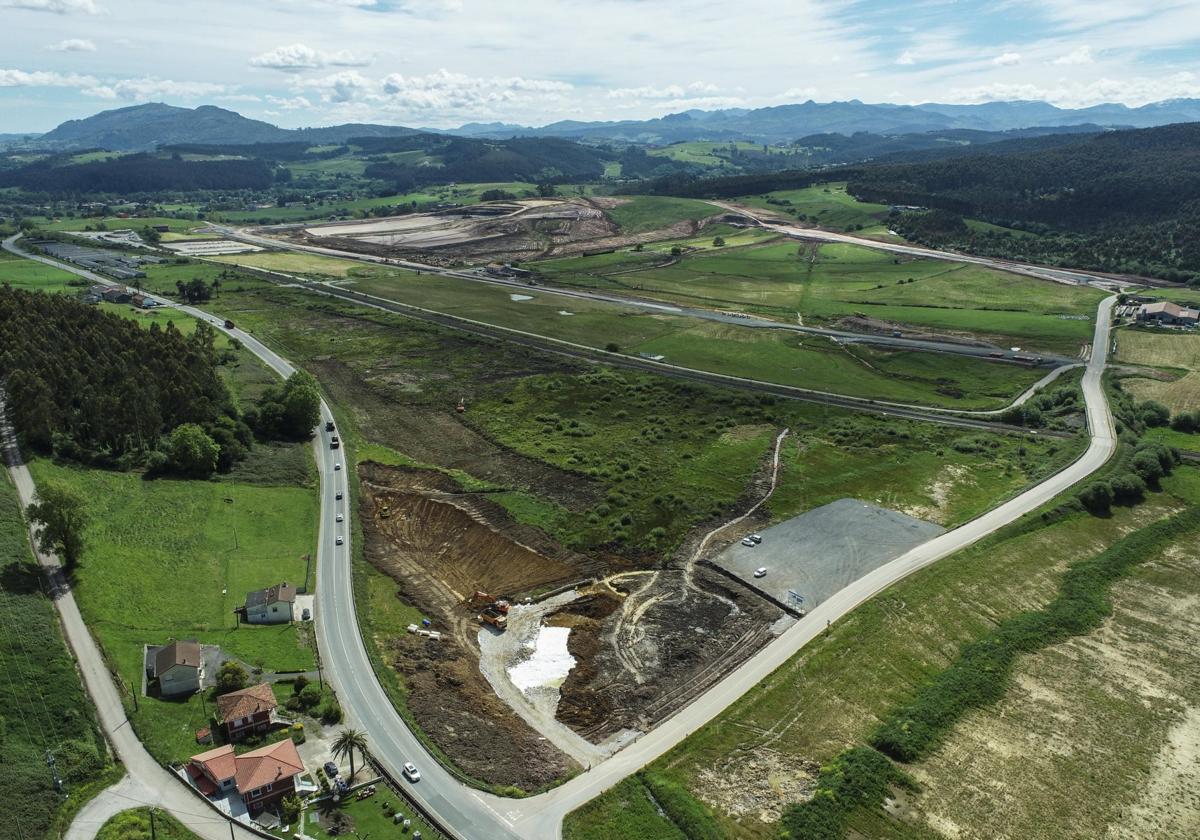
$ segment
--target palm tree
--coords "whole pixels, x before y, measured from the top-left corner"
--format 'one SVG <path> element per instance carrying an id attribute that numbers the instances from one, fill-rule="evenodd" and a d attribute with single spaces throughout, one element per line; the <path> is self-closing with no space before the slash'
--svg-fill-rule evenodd
<path id="1" fill-rule="evenodd" d="M 350 766 L 350 777 L 352 781 L 355 775 L 354 756 L 356 750 L 361 756 L 365 756 L 367 745 L 366 735 L 363 731 L 350 728 L 346 728 L 338 735 L 333 744 L 332 751 L 334 756 L 348 758 Z"/>

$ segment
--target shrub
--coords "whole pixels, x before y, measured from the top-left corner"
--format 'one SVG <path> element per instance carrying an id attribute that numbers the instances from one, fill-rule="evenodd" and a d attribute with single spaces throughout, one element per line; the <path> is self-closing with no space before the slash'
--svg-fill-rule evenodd
<path id="1" fill-rule="evenodd" d="M 299 693 L 299 697 L 301 706 L 306 709 L 310 709 L 316 706 L 320 702 L 322 693 L 319 685 L 309 683 Z"/>
<path id="2" fill-rule="evenodd" d="M 781 836 L 795 840 L 840 840 L 845 835 L 850 814 L 858 808 L 873 806 L 882 800 L 890 784 L 897 783 L 912 788 L 913 782 L 880 753 L 867 747 L 855 747 L 842 752 L 827 765 L 821 768 L 815 793 L 808 802 L 789 806 L 781 817 Z"/>
<path id="3" fill-rule="evenodd" d="M 248 675 L 245 669 L 235 661 L 228 661 L 222 664 L 218 672 L 216 689 L 219 694 L 224 694 L 245 688 L 248 681 Z"/>
<path id="4" fill-rule="evenodd" d="M 343 718 L 343 712 L 339 705 L 336 701 L 331 699 L 326 703 L 321 712 L 321 721 L 328 725 L 336 724 L 341 722 Z"/>
<path id="5" fill-rule="evenodd" d="M 1139 476 L 1131 472 L 1127 472 L 1114 477 L 1110 481 L 1115 501 L 1124 504 L 1133 504 L 1142 500 L 1146 489 L 1146 484 Z"/>
<path id="6" fill-rule="evenodd" d="M 311 682 L 308 678 L 302 674 L 297 676 L 293 683 L 293 693 L 299 693 Z"/>
<path id="7" fill-rule="evenodd" d="M 676 825 L 689 840 L 722 840 L 724 835 L 709 808 L 678 783 L 651 771 L 645 771 L 639 774 L 641 780 L 670 821 Z"/>
<path id="8" fill-rule="evenodd" d="M 1141 403 L 1138 407 L 1138 412 L 1143 423 L 1148 427 L 1159 427 L 1167 425 L 1170 419 L 1170 410 L 1160 402 L 1148 400 Z"/>
<path id="9" fill-rule="evenodd" d="M 1115 497 L 1114 489 L 1108 481 L 1098 480 L 1085 485 L 1078 493 L 1078 498 L 1087 510 L 1096 514 L 1107 514 L 1110 510 Z"/>

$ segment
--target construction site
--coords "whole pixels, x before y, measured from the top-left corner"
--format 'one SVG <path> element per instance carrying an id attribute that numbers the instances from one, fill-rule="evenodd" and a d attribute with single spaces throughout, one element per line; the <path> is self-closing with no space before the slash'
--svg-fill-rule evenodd
<path id="1" fill-rule="evenodd" d="M 427 627 L 410 626 L 406 635 L 374 640 L 406 685 L 407 705 L 419 725 L 458 768 L 485 783 L 534 790 L 599 761 L 680 708 L 742 662 L 796 620 L 796 615 L 708 562 L 726 547 L 768 522 L 762 507 L 776 484 L 782 431 L 730 517 L 701 524 L 668 559 L 649 567 L 616 553 L 579 554 L 556 543 L 539 529 L 518 523 L 485 492 L 468 492 L 450 475 L 432 470 L 364 463 L 359 466 L 365 558 L 394 581 L 398 598 L 429 616 Z"/>
<path id="2" fill-rule="evenodd" d="M 359 220 L 313 225 L 279 226 L 262 231 L 296 243 L 403 260 L 410 259 L 430 265 L 445 267 L 492 261 L 523 261 L 618 248 L 657 240 L 692 236 L 704 226 L 706 220 L 665 223 L 660 230 L 625 234 L 605 211 L 626 201 L 614 198 L 572 197 L 493 202 L 371 220 Z M 714 217 L 722 212 L 714 206 Z"/>

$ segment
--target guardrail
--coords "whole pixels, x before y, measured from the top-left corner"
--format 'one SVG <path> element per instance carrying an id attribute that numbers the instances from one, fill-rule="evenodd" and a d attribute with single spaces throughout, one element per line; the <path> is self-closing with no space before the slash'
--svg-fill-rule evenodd
<path id="1" fill-rule="evenodd" d="M 395 780 L 383 765 L 378 762 L 368 751 L 365 755 L 368 764 L 378 775 L 383 784 L 397 796 L 401 799 L 430 826 L 435 836 L 441 840 L 455 840 L 459 835 L 452 833 L 440 819 L 413 798 L 404 787 Z"/>

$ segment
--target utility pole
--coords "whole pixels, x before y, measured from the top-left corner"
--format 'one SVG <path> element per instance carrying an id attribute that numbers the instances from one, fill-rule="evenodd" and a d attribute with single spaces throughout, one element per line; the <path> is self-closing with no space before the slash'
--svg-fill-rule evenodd
<path id="1" fill-rule="evenodd" d="M 154 808 L 150 808 L 149 811 L 151 840 L 156 840 L 155 810 Z"/>
<path id="2" fill-rule="evenodd" d="M 316 645 L 314 639 L 314 651 L 316 655 L 316 659 L 318 674 L 319 686 L 323 694 L 324 687 L 323 684 L 323 671 L 321 661 L 320 649 L 318 645 Z"/>
<path id="3" fill-rule="evenodd" d="M 51 751 L 47 748 L 46 753 L 46 762 L 51 771 L 53 780 L 53 784 L 55 791 L 61 793 L 63 789 L 63 785 L 62 780 L 58 773 L 55 759 Z"/>

